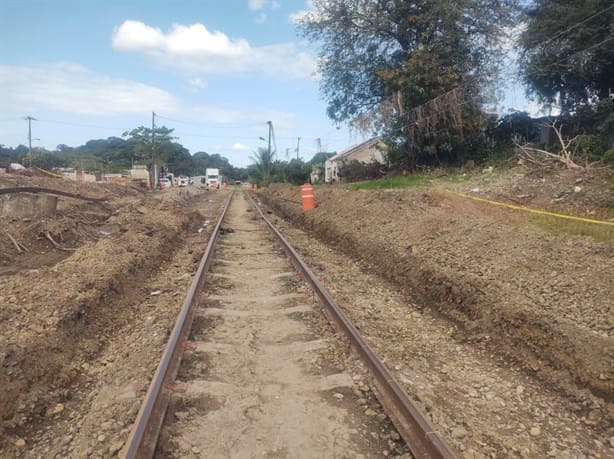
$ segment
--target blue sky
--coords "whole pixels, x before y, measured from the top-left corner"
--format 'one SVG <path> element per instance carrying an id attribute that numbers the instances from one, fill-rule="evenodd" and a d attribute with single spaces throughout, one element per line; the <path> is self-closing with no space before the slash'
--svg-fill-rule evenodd
<path id="1" fill-rule="evenodd" d="M 220 153 L 237 166 L 249 165 L 251 154 L 265 143 L 258 138 L 267 136 L 267 119 L 273 122 L 279 158 L 285 159 L 287 148 L 291 157 L 296 155 L 297 138 L 301 136 L 300 157 L 310 159 L 317 150 L 319 137 L 323 151 L 336 151 L 363 140 L 362 136 L 343 127 L 338 128 L 328 120 L 315 75 L 315 51 L 297 34 L 295 20 L 309 8 L 309 1 L 303 0 L 0 0 L 0 143 L 10 146 L 27 143 L 27 115 L 33 116 L 33 145 L 54 149 L 58 144 L 79 145 L 90 139 L 121 135 L 125 131 L 143 125 L 150 126 L 152 110 L 158 114 L 157 124 L 174 128 L 179 141 L 192 152 Z M 521 92 L 516 88 L 508 92 L 508 104 L 520 106 L 525 102 Z"/>
<path id="2" fill-rule="evenodd" d="M 296 155 L 297 137 L 301 137 L 300 156 L 309 160 L 317 150 L 318 137 L 324 150 L 333 151 L 362 140 L 361 136 L 336 126 L 328 120 L 315 76 L 315 54 L 297 33 L 293 19 L 309 6 L 302 0 L 153 1 L 85 0 L 0 0 L 0 143 L 10 146 L 27 143 L 27 122 L 21 118 L 30 114 L 39 120 L 33 122 L 33 145 L 52 149 L 61 143 L 76 146 L 90 139 L 121 135 L 123 131 L 142 125 L 150 125 L 152 110 L 160 115 L 157 124 L 173 128 L 180 141 L 193 153 L 200 151 L 223 154 L 235 165 L 248 165 L 250 154 L 265 143 L 258 137 L 267 137 L 267 120 L 273 121 L 279 158 Z"/>

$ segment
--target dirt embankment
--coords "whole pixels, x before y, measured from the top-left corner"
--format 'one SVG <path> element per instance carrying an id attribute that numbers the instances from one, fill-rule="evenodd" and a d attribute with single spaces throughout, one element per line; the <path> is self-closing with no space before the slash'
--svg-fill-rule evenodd
<path id="1" fill-rule="evenodd" d="M 178 190 L 155 194 L 138 192 L 127 187 L 98 187 L 94 189 L 110 198 L 104 205 L 62 199 L 57 216 L 2 222 L 0 232 L 10 231 L 27 251 L 19 253 L 9 240 L 0 242 L 0 261 L 3 266 L 0 295 L 0 392 L 0 451 L 26 457 L 99 455 L 108 457 L 122 445 L 146 387 L 182 299 L 183 290 L 187 290 L 212 226 L 204 224 L 208 220 L 214 221 L 223 200 L 221 193 L 213 199 L 206 193 Z M 58 180 L 54 185 L 67 190 L 74 186 Z M 84 187 L 79 192 L 88 193 L 91 189 Z M 56 245 L 45 236 L 51 234 Z"/>
<path id="2" fill-rule="evenodd" d="M 530 375 L 569 395 L 582 400 L 587 389 L 608 402 L 614 401 L 614 315 L 612 311 L 614 292 L 614 246 L 607 242 L 598 242 L 585 237 L 550 234 L 530 224 L 524 214 L 479 203 L 429 188 L 394 191 L 350 191 L 348 187 L 315 187 L 317 209 L 306 213 L 300 210 L 300 192 L 298 187 L 274 186 L 260 194 L 263 200 L 283 216 L 322 240 L 359 259 L 366 260 L 372 268 L 410 293 L 422 307 L 433 310 L 460 325 L 457 340 L 484 343 L 492 350 L 505 356 Z"/>

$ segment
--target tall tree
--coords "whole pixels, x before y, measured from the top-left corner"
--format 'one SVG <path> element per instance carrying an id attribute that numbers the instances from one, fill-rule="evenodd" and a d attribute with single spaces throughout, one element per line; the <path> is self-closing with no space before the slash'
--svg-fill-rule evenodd
<path id="1" fill-rule="evenodd" d="M 550 105 L 555 104 L 559 105 L 563 113 L 574 111 L 578 106 L 606 98 L 614 91 L 614 6 L 610 0 L 535 0 L 527 9 L 526 29 L 521 35 L 519 44 L 521 49 L 521 72 L 529 93 L 543 103 Z"/>
<path id="2" fill-rule="evenodd" d="M 121 135 L 129 141 L 133 146 L 133 152 L 135 159 L 144 161 L 151 160 L 152 150 L 152 129 L 142 126 L 126 132 Z M 170 129 L 164 126 L 156 127 L 153 131 L 153 143 L 156 147 L 157 150 L 160 146 L 170 142 L 176 138 L 171 135 L 174 129 Z"/>
<path id="3" fill-rule="evenodd" d="M 495 73 L 499 56 L 499 41 L 503 29 L 512 20 L 517 0 L 418 0 L 410 2 L 403 0 L 314 0 L 314 11 L 304 17 L 301 23 L 303 33 L 320 46 L 321 89 L 328 103 L 327 111 L 330 118 L 336 122 L 348 122 L 366 130 L 387 134 L 403 152 L 414 160 L 425 138 L 416 139 L 408 132 L 419 124 L 423 126 L 451 128 L 455 120 L 440 113 L 427 113 L 417 122 L 411 111 L 433 99 L 457 88 L 463 88 L 462 97 L 441 98 L 440 102 L 462 109 L 457 120 L 468 114 L 475 114 L 475 88 Z M 448 140 L 454 138 L 447 129 L 443 134 Z M 425 137 L 436 135 L 434 128 Z"/>
<path id="4" fill-rule="evenodd" d="M 152 129 L 142 126 L 129 131 L 122 133 L 122 137 L 127 137 L 127 140 L 133 147 L 134 160 L 145 161 L 147 165 L 149 173 L 150 181 L 153 185 L 157 185 L 157 178 L 155 175 L 155 164 L 160 162 L 155 156 L 157 151 L 167 150 L 168 151 L 174 137 L 171 135 L 174 129 L 170 129 L 163 126 Z"/>
<path id="5" fill-rule="evenodd" d="M 271 182 L 271 176 L 275 153 L 269 149 L 265 148 L 258 148 L 257 152 L 252 156 L 250 158 L 255 162 L 251 169 L 256 177 L 254 177 L 261 185 L 268 186 Z"/>

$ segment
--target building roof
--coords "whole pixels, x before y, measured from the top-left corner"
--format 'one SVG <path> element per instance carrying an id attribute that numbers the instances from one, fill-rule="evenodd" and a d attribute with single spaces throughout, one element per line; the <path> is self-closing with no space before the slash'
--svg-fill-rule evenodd
<path id="1" fill-rule="evenodd" d="M 370 148 L 375 145 L 379 143 L 381 139 L 380 137 L 376 137 L 359 144 L 353 145 L 341 151 L 327 160 L 333 162 L 345 158 L 349 157 L 361 150 Z"/>

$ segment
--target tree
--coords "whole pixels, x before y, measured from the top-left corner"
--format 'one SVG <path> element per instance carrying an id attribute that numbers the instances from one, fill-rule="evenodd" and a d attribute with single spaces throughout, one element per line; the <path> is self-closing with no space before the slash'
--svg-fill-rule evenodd
<path id="1" fill-rule="evenodd" d="M 500 56 L 498 44 L 503 29 L 512 20 L 517 0 L 421 0 L 410 2 L 403 0 L 314 0 L 314 11 L 303 19 L 301 25 L 304 34 L 320 46 L 321 89 L 328 103 L 327 114 L 336 123 L 347 122 L 366 131 L 385 134 L 387 143 L 399 152 L 398 159 L 415 165 L 426 144 L 432 144 L 435 154 L 452 151 L 451 157 L 464 150 L 458 147 L 472 131 L 482 129 L 482 124 L 463 125 L 461 121 L 479 113 L 477 96 L 479 88 L 495 73 Z M 432 108 L 424 104 L 438 97 L 441 103 Z M 453 108 L 446 111 L 444 105 Z M 424 107 L 419 113 L 414 110 Z"/>
<path id="2" fill-rule="evenodd" d="M 271 175 L 275 153 L 266 148 L 258 148 L 258 151 L 254 155 L 250 157 L 254 162 L 253 167 L 247 169 L 252 173 L 254 179 L 263 186 L 268 186 L 271 182 Z"/>
<path id="3" fill-rule="evenodd" d="M 21 144 L 14 148 L 10 147 L 0 146 L 0 167 L 7 167 L 10 163 L 15 162 L 23 162 L 25 158 L 29 151 L 29 148 L 26 146 Z"/>
<path id="4" fill-rule="evenodd" d="M 153 129 L 141 126 L 131 131 L 127 131 L 122 134 L 122 137 L 128 137 L 127 141 L 132 145 L 134 159 L 140 161 L 145 161 L 148 167 L 150 182 L 155 185 L 157 182 L 157 177 L 155 177 L 155 165 L 157 161 L 155 157 L 156 151 L 168 150 L 169 145 L 174 138 L 171 135 L 174 129 L 169 129 L 164 126 Z"/>
<path id="5" fill-rule="evenodd" d="M 299 185 L 308 182 L 311 171 L 311 167 L 310 163 L 303 162 L 301 159 L 294 158 L 289 161 L 274 161 L 271 170 L 271 182 L 284 183 L 290 183 L 295 185 Z"/>
<path id="6" fill-rule="evenodd" d="M 47 170 L 51 170 L 57 167 L 66 167 L 68 163 L 66 159 L 46 150 L 37 148 L 33 152 L 32 165 L 39 168 Z"/>
<path id="7" fill-rule="evenodd" d="M 323 165 L 327 159 L 335 155 L 335 153 L 325 152 L 319 152 L 318 154 L 317 152 L 309 162 L 312 165 Z"/>
<path id="8" fill-rule="evenodd" d="M 614 7 L 610 0 L 536 0 L 526 11 L 527 18 L 525 31 L 521 34 L 519 42 L 521 53 L 520 63 L 522 76 L 527 86 L 528 93 L 543 103 L 550 105 L 559 104 L 563 114 L 573 112 L 580 106 L 606 98 L 614 91 L 614 37 L 611 32 L 614 21 Z"/>
<path id="9" fill-rule="evenodd" d="M 147 161 L 151 161 L 153 149 L 152 148 L 152 129 L 142 126 L 126 132 L 121 135 L 132 145 L 134 155 L 136 160 Z M 157 149 L 159 145 L 170 142 L 176 138 L 171 135 L 174 130 L 163 126 L 157 127 L 153 130 L 153 141 Z"/>
<path id="10" fill-rule="evenodd" d="M 165 164 L 169 170 L 178 175 L 184 175 L 188 176 L 193 175 L 193 166 L 192 157 L 187 149 L 180 144 L 175 142 L 165 141 L 160 144 L 160 149 L 156 148 L 156 155 L 159 162 Z"/>

